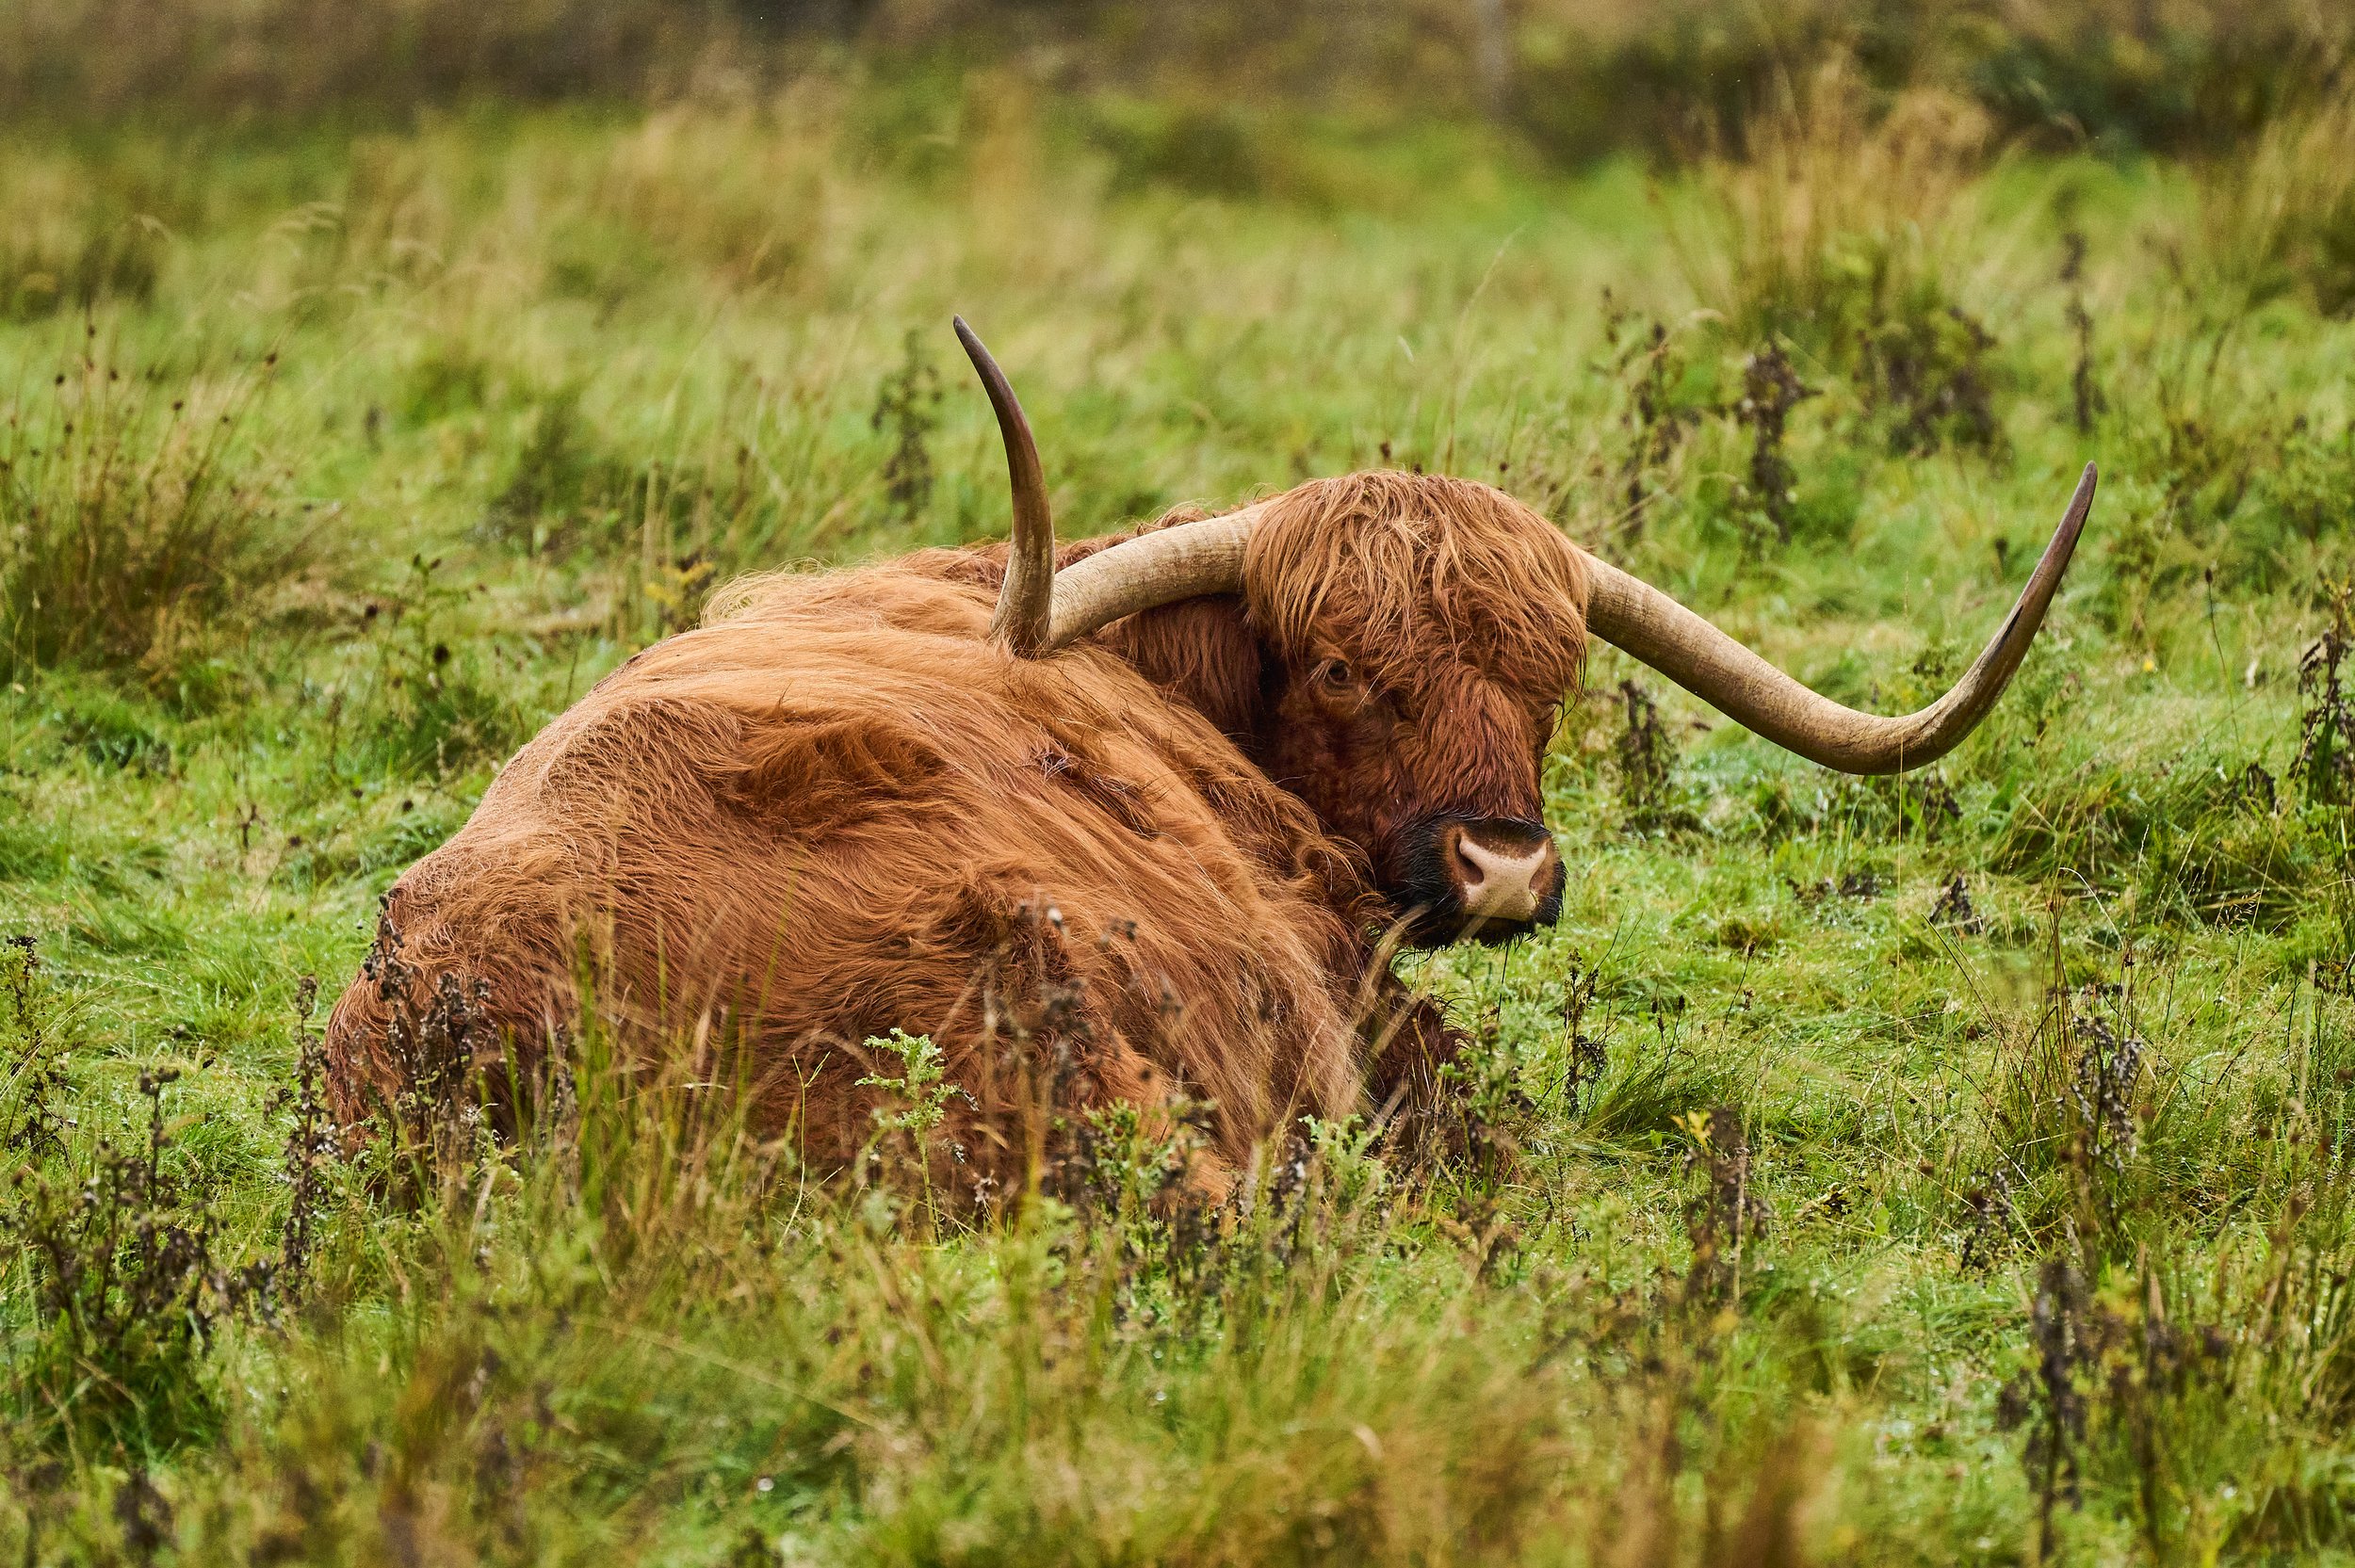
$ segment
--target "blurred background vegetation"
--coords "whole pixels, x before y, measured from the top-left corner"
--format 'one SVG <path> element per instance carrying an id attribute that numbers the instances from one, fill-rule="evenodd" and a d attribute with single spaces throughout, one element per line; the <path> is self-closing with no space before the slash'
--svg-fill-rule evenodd
<path id="1" fill-rule="evenodd" d="M 302 115 L 364 122 L 480 98 L 640 102 L 763 91 L 811 71 L 856 69 L 902 73 L 989 66 L 1062 93 L 1145 96 L 1192 108 L 1156 154 L 1177 177 L 1219 184 L 1238 177 L 1230 113 L 1309 109 L 1376 120 L 1481 117 L 1566 166 L 1625 151 L 1667 157 L 1738 140 L 1746 119 L 1834 55 L 1853 58 L 1876 95 L 1933 86 L 1976 101 L 2000 131 L 2053 146 L 2180 154 L 2225 148 L 2330 89 L 2344 73 L 2355 15 L 2325 0 L 1307 0 L 1275 7 L 1210 0 L 554 0 L 484 6 L 468 0 L 40 0 L 0 15 L 0 113 L 32 122 L 241 125 Z"/>

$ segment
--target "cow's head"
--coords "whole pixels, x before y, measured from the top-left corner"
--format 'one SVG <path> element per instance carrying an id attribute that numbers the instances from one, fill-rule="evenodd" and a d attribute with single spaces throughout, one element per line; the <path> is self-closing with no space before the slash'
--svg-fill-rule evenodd
<path id="1" fill-rule="evenodd" d="M 1329 832 L 1364 851 L 1411 941 L 1501 940 L 1553 921 L 1560 913 L 1565 870 L 1542 815 L 1538 773 L 1564 699 L 1576 686 L 1584 651 L 1585 578 L 1581 555 L 1545 520 L 1497 490 L 1467 481 L 1384 471 L 1308 483 L 1263 505 L 1243 555 L 1237 603 L 1258 699 L 1247 715 L 1221 716 L 1273 779 L 1303 798 Z M 1141 626 L 1137 649 L 1156 675 L 1150 633 Z"/>
<path id="2" fill-rule="evenodd" d="M 997 365 L 960 320 L 956 327 L 987 388 L 1006 442 L 1016 523 L 991 636 L 1019 656 L 1040 656 L 1098 633 L 1237 738 L 1273 780 L 1304 799 L 1329 832 L 1361 849 L 1414 943 L 1509 937 L 1559 917 L 1565 871 L 1540 814 L 1539 768 L 1561 703 L 1576 687 L 1589 631 L 1672 678 L 1765 737 L 1840 770 L 1878 774 L 1925 765 L 1957 745 L 1994 703 L 2024 656 L 2067 565 L 2094 493 L 2092 465 L 2011 616 L 1965 676 L 1933 705 L 1900 719 L 1858 713 L 1811 692 L 1659 591 L 1577 549 L 1545 520 L 1502 492 L 1470 481 L 1380 471 L 1313 482 L 1224 515 L 1176 522 L 1058 564 L 1041 470 L 1026 420 Z"/>

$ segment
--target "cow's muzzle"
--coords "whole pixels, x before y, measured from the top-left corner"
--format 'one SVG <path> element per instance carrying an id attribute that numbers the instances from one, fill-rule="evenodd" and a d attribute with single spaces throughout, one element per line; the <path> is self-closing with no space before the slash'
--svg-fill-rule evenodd
<path id="1" fill-rule="evenodd" d="M 1409 830 L 1405 839 L 1405 877 L 1401 897 L 1408 939 L 1420 946 L 1437 946 L 1459 940 L 1504 942 L 1559 919 L 1566 873 L 1554 843 L 1542 823 L 1521 818 L 1450 816 L 1431 818 Z"/>

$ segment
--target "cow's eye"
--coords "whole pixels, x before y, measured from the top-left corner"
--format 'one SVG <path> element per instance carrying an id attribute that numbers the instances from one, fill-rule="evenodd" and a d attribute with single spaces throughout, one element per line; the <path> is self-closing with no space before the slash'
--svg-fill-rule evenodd
<path id="1" fill-rule="evenodd" d="M 1331 659 L 1324 662 L 1320 671 L 1321 681 L 1327 689 L 1336 693 L 1345 693 L 1355 689 L 1356 683 L 1353 669 L 1344 660 Z"/>

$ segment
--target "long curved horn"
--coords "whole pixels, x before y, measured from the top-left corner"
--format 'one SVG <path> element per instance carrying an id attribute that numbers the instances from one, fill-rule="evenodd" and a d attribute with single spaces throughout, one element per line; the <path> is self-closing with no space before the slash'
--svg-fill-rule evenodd
<path id="1" fill-rule="evenodd" d="M 1145 533 L 1101 551 L 1063 570 L 1055 582 L 1048 648 L 1058 648 L 1127 616 L 1194 596 L 1239 591 L 1242 585 L 1243 558 L 1250 536 L 1267 504 L 1262 501 L 1226 514 Z"/>
<path id="2" fill-rule="evenodd" d="M 1879 717 L 1858 712 L 1813 692 L 1664 593 L 1600 559 L 1591 559 L 1592 586 L 1586 618 L 1592 633 L 1635 657 L 1762 736 L 1827 768 L 1859 774 L 1892 773 L 1925 765 L 1947 752 L 1970 734 L 2004 691 L 2033 641 L 2067 567 L 2094 497 L 2098 473 L 2088 462 L 2065 515 L 2009 616 L 1970 670 L 1939 701 L 1907 717 Z"/>
<path id="3" fill-rule="evenodd" d="M 1040 460 L 1028 422 L 1006 377 L 962 315 L 952 317 L 955 333 L 980 376 L 999 426 L 1012 492 L 1012 546 L 1000 594 L 988 630 L 992 639 L 1021 657 L 1037 657 L 1049 651 L 1048 631 L 1054 593 L 1054 530 Z"/>

